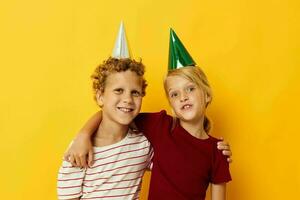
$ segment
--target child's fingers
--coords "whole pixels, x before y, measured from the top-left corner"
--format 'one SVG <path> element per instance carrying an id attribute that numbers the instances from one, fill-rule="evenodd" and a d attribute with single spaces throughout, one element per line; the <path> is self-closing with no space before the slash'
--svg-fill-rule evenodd
<path id="1" fill-rule="evenodd" d="M 232 157 L 228 157 L 227 159 L 228 163 L 232 163 L 234 161 L 230 158 Z"/>
<path id="2" fill-rule="evenodd" d="M 222 151 L 223 155 L 230 156 L 228 157 L 232 156 L 232 152 L 227 150 L 224 150 Z"/>
<path id="3" fill-rule="evenodd" d="M 230 147 L 229 143 L 228 143 L 224 141 L 221 141 L 217 143 L 217 148 L 221 150 L 230 150 Z"/>
<path id="4" fill-rule="evenodd" d="M 219 145 L 216 147 L 220 150 L 225 150 L 230 151 L 230 146 L 228 145 Z"/>
<path id="5" fill-rule="evenodd" d="M 66 152 L 66 154 L 65 152 L 63 157 L 64 161 L 68 161 L 69 162 L 70 155 L 68 155 L 70 154 Z"/>
<path id="6" fill-rule="evenodd" d="M 232 157 L 232 152 L 231 152 L 229 143 L 223 140 L 225 139 L 222 137 L 219 139 L 222 140 L 217 143 L 217 148 L 220 150 L 222 150 L 222 154 L 229 157 L 227 159 L 228 163 L 230 163 L 232 162 L 231 155 Z"/>
<path id="7" fill-rule="evenodd" d="M 80 167 L 87 167 L 87 163 L 86 156 L 84 155 L 80 155 Z"/>
<path id="8" fill-rule="evenodd" d="M 223 140 L 221 142 L 220 140 L 217 144 L 219 147 L 219 145 L 224 146 L 229 146 L 229 143 Z"/>
<path id="9" fill-rule="evenodd" d="M 75 165 L 73 166 L 77 167 L 81 167 L 81 163 L 80 165 L 81 161 L 80 163 L 80 157 L 79 156 L 75 156 L 75 164 L 74 162 Z"/>
<path id="10" fill-rule="evenodd" d="M 90 168 L 93 164 L 93 151 L 91 150 L 89 150 L 88 157 L 88 164 Z"/>
<path id="11" fill-rule="evenodd" d="M 75 159 L 73 155 L 70 155 L 68 159 L 68 160 L 72 165 L 73 167 L 76 166 Z"/>

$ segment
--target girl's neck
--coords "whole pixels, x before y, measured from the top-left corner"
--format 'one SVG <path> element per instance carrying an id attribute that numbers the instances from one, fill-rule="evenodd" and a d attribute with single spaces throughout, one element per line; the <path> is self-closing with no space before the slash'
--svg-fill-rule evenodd
<path id="1" fill-rule="evenodd" d="M 196 121 L 196 122 L 180 120 L 179 118 L 180 125 L 190 134 L 195 137 L 199 139 L 207 139 L 208 137 L 208 135 L 204 129 L 203 123 L 204 121 L 204 117 L 200 118 L 202 119 Z"/>

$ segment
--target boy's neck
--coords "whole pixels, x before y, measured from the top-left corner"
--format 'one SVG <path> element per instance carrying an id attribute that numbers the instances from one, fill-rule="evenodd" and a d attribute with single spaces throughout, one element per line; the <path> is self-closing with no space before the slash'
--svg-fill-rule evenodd
<path id="1" fill-rule="evenodd" d="M 97 146 L 104 146 L 119 142 L 121 140 L 126 136 L 129 128 L 129 125 L 124 125 L 118 124 L 107 119 L 103 118 L 95 135 L 94 136 L 94 145 Z"/>

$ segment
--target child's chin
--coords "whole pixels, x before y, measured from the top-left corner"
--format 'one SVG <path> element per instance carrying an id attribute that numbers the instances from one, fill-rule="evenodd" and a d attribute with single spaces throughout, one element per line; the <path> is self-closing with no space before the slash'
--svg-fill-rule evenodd
<path id="1" fill-rule="evenodd" d="M 120 120 L 118 123 L 125 126 L 129 125 L 133 120 L 133 118 L 130 120 Z"/>
<path id="2" fill-rule="evenodd" d="M 181 119 L 184 121 L 188 122 L 193 120 L 195 118 L 191 115 L 185 114 L 187 115 L 182 115 Z"/>

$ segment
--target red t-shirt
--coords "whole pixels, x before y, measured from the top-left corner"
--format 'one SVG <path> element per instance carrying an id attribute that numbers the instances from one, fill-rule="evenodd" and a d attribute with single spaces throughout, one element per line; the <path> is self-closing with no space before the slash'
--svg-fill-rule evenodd
<path id="1" fill-rule="evenodd" d="M 223 183 L 231 180 L 228 163 L 225 156 L 223 156 L 221 151 L 217 149 L 217 145 L 218 139 L 209 136 L 209 139 L 197 139 L 190 134 L 177 123 L 174 129 L 171 131 L 172 128 L 173 118 L 165 113 L 167 111 L 162 111 L 158 113 L 141 113 L 136 117 L 135 122 L 139 130 L 142 131 L 151 143 L 154 149 L 153 165 L 149 193 L 149 199 L 160 200 L 172 199 L 173 200 L 180 200 L 184 199 L 193 200 L 204 200 L 209 183 Z"/>

